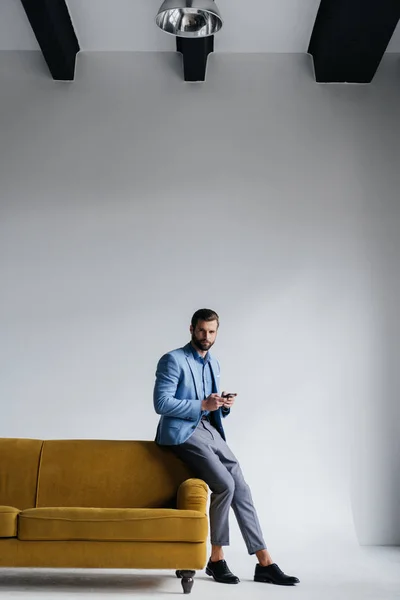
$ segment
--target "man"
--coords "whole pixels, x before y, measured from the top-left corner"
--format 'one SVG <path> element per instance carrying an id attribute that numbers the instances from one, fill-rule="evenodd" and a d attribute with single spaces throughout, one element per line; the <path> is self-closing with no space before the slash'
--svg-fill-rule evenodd
<path id="1" fill-rule="evenodd" d="M 182 348 L 166 353 L 158 362 L 154 392 L 154 406 L 157 414 L 161 415 L 157 430 L 156 443 L 170 447 L 191 469 L 194 474 L 205 481 L 211 490 L 210 513 L 210 526 L 212 550 L 206 571 L 217 582 L 233 584 L 239 583 L 239 579 L 230 571 L 224 558 L 223 547 L 229 545 L 229 510 L 232 506 L 249 554 L 255 554 L 259 561 L 255 568 L 254 580 L 282 585 L 293 585 L 300 582 L 296 577 L 287 576 L 273 561 L 266 547 L 249 488 L 244 479 L 239 463 L 226 443 L 221 419 L 228 417 L 237 394 L 219 394 L 220 365 L 209 351 L 216 339 L 219 325 L 219 317 L 213 310 L 201 309 L 194 313 L 190 324 L 191 342 Z"/>

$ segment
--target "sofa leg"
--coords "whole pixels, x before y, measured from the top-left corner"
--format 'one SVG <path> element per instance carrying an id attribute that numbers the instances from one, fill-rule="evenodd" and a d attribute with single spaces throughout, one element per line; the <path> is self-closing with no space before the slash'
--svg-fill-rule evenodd
<path id="1" fill-rule="evenodd" d="M 182 584 L 183 590 L 185 594 L 189 594 L 190 593 L 193 586 L 194 581 L 195 571 L 191 570 L 177 570 L 176 572 L 176 576 L 182 580 L 181 582 Z"/>

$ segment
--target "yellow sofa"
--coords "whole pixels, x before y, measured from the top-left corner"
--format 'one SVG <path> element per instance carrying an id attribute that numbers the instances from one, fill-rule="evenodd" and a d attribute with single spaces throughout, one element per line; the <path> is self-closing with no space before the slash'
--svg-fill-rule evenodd
<path id="1" fill-rule="evenodd" d="M 89 440 L 47 440 L 8 438 L 0 438 L 0 567 L 29 567 L 175 569 L 177 576 L 181 578 L 184 592 L 189 593 L 192 587 L 195 570 L 204 568 L 206 561 L 206 542 L 208 534 L 208 522 L 206 511 L 208 488 L 204 481 L 192 477 L 186 466 L 167 449 L 148 441 Z"/>

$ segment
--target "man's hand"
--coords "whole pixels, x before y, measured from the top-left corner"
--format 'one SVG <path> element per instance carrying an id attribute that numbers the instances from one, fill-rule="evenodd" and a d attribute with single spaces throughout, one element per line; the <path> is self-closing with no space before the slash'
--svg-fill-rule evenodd
<path id="1" fill-rule="evenodd" d="M 211 394 L 207 398 L 202 401 L 201 408 L 203 410 L 212 411 L 210 412 L 215 411 L 219 408 L 224 405 L 224 400 L 219 394 L 215 393 Z"/>
<path id="2" fill-rule="evenodd" d="M 227 408 L 231 408 L 233 405 L 237 394 L 233 394 L 227 395 L 227 393 L 223 391 L 221 395 L 223 402 L 223 406 Z"/>

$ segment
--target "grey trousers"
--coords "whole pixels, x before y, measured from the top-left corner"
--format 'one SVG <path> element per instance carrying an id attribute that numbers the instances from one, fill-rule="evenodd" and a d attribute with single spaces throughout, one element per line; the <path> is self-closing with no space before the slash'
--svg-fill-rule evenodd
<path id="1" fill-rule="evenodd" d="M 181 444 L 170 447 L 179 458 L 189 466 L 194 475 L 204 480 L 211 490 L 210 511 L 209 515 L 210 519 L 211 545 L 229 546 L 229 508 L 232 507 L 249 554 L 253 554 L 257 551 L 266 548 L 256 511 L 254 507 L 249 486 L 245 481 L 238 461 L 226 443 L 216 429 L 207 421 L 201 420 L 197 428 L 188 440 Z"/>

